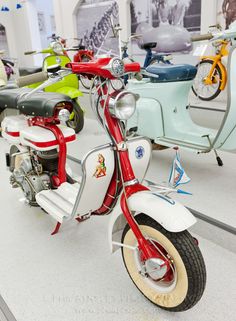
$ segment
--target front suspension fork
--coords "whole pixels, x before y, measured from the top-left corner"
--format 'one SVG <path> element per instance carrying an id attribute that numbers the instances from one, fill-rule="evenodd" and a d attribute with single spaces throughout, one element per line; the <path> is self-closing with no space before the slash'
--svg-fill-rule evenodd
<path id="1" fill-rule="evenodd" d="M 121 197 L 121 199 L 120 203 L 122 211 L 128 223 L 136 238 L 138 242 L 139 247 L 142 252 L 144 260 L 147 260 L 152 258 L 159 257 L 159 256 L 156 250 L 155 251 L 151 245 L 150 247 L 150 242 L 144 237 L 137 223 L 131 213 L 128 207 L 127 201 L 125 193 L 123 193 Z M 143 186 L 138 184 L 139 187 L 143 187 L 143 189 L 140 188 L 140 191 L 145 189 L 144 188 Z"/>

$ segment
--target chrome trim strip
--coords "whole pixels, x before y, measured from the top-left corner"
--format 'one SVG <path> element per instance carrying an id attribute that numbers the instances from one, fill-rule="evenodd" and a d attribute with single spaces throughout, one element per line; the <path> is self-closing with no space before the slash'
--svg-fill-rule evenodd
<path id="1" fill-rule="evenodd" d="M 227 111 L 223 109 L 212 108 L 208 107 L 204 107 L 191 105 L 190 106 L 186 106 L 186 108 L 189 107 L 187 108 L 194 109 L 206 110 L 208 111 L 221 112 L 225 113 Z"/>
<path id="2" fill-rule="evenodd" d="M 139 183 L 139 181 L 136 177 L 135 179 L 125 182 L 124 181 L 124 186 L 127 187 L 127 186 L 131 186 L 135 185 Z"/>

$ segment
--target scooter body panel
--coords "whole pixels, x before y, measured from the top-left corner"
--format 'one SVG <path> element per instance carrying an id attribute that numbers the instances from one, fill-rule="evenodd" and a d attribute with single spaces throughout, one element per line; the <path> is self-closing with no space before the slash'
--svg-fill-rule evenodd
<path id="1" fill-rule="evenodd" d="M 28 127 L 28 124 L 27 119 L 25 116 L 21 115 L 14 115 L 12 116 L 8 116 L 4 118 L 1 125 L 2 127 L 2 136 L 11 144 L 20 144 L 20 131 Z"/>
<path id="2" fill-rule="evenodd" d="M 59 147 L 59 144 L 54 135 L 50 130 L 37 126 L 28 126 L 20 131 L 20 142 L 23 146 L 27 146 L 40 151 L 46 151 L 54 149 Z M 65 139 L 66 143 L 68 143 L 73 142 L 76 138 L 76 136 L 74 130 L 68 127 L 60 125 L 58 125 Z"/>
<path id="3" fill-rule="evenodd" d="M 228 59 L 228 92 L 227 107 L 225 115 L 217 136 L 216 137 L 214 143 L 214 148 L 223 150 L 227 151 L 228 150 L 232 150 L 236 149 L 236 90 L 235 92 L 236 74 L 234 67 L 236 63 L 236 46 L 232 46 Z"/>
<path id="4" fill-rule="evenodd" d="M 154 83 L 147 80 L 141 83 L 136 80 L 130 80 L 128 86 L 128 90 L 140 95 L 137 105 L 137 112 L 131 119 L 130 124 L 136 121 L 136 125 L 138 128 L 138 134 L 142 133 L 155 140 L 155 142 L 165 145 L 164 140 L 168 140 L 167 146 L 171 146 L 182 145 L 191 150 L 198 151 L 209 149 L 209 142 L 206 137 L 202 137 L 208 135 L 213 142 L 216 135 L 216 131 L 212 129 L 199 126 L 192 121 L 189 111 L 188 104 L 188 96 L 192 85 L 192 81 L 183 81 L 163 83 Z M 137 115 L 146 113 L 144 122 L 143 123 L 143 118 L 137 117 Z M 147 114 L 146 111 L 147 106 L 154 106 L 149 108 L 149 112 Z M 153 103 L 154 99 L 157 103 L 155 108 Z M 160 132 L 155 136 L 156 131 Z"/>
<path id="5" fill-rule="evenodd" d="M 128 129 L 138 127 L 138 134 L 148 137 L 151 139 L 155 139 L 158 137 L 164 136 L 163 122 L 162 115 L 162 109 L 161 104 L 157 100 L 149 98 L 145 98 L 141 97 L 137 102 L 137 107 L 135 113 L 129 121 L 128 119 Z"/>
<path id="6" fill-rule="evenodd" d="M 82 170 L 82 179 L 79 192 L 76 199 L 73 210 L 74 214 L 79 215 L 84 215 L 96 210 L 100 208 L 102 205 L 113 175 L 115 167 L 114 152 L 111 145 L 102 145 L 91 150 L 83 159 L 81 164 Z"/>
<path id="7" fill-rule="evenodd" d="M 84 215 L 96 210 L 101 207 L 114 172 L 115 166 L 114 155 L 114 151 L 111 145 L 106 145 L 104 146 L 100 146 L 91 151 L 83 158 L 81 166 L 82 166 L 82 176 L 81 187 L 74 206 L 74 214 L 79 215 Z M 134 172 L 137 178 L 142 181 L 149 166 L 151 154 L 151 146 L 148 139 L 141 137 L 137 137 L 128 141 L 129 155 Z"/>
<path id="8" fill-rule="evenodd" d="M 176 201 L 157 193 L 153 191 L 144 191 L 136 193 L 129 197 L 128 202 L 129 207 L 130 211 L 135 212 L 134 216 L 135 215 L 142 213 L 146 214 L 156 221 L 161 225 L 167 230 L 171 232 L 179 232 L 183 231 L 187 229 L 196 223 L 196 218 L 182 205 Z M 127 223 L 125 218 L 120 207 L 120 202 L 116 202 L 118 203 L 113 211 L 109 225 L 109 242 L 111 251 L 114 252 L 121 247 L 117 244 L 113 244 L 113 242 L 121 243 L 121 236 L 124 229 Z"/>
<path id="9" fill-rule="evenodd" d="M 141 182 L 142 182 L 148 169 L 150 163 L 152 152 L 152 147 L 149 139 L 148 139 L 144 137 L 135 137 L 128 140 L 127 145 L 128 143 L 129 158 L 136 178 Z"/>
<path id="10" fill-rule="evenodd" d="M 78 75 L 72 74 L 65 77 L 64 77 L 58 82 L 52 85 L 45 88 L 44 91 L 49 92 L 56 92 L 63 89 L 64 87 L 67 92 L 67 93 L 72 99 L 82 95 L 82 93 L 78 90 L 79 86 L 79 81 L 77 76 Z M 47 68 L 53 65 L 59 64 L 61 67 L 65 67 L 67 63 L 71 62 L 70 58 L 66 56 L 62 55 L 58 56 L 54 55 L 50 55 L 45 58 L 43 64 L 43 70 L 47 70 Z M 68 94 L 70 89 L 73 96 L 72 98 L 69 94 Z M 72 92 L 72 89 L 76 90 Z M 75 96 L 75 92 L 77 93 Z"/>

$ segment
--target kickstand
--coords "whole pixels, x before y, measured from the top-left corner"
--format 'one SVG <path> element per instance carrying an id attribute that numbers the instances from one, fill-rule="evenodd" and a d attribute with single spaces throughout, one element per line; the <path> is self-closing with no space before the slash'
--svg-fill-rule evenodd
<path id="1" fill-rule="evenodd" d="M 210 148 L 213 149 L 213 150 L 215 154 L 218 166 L 223 166 L 223 162 L 219 155 L 218 154 L 216 150 L 217 149 L 214 149 L 211 141 L 209 135 L 204 135 L 201 137 L 205 137 L 207 138 L 210 145 Z"/>
<path id="2" fill-rule="evenodd" d="M 50 234 L 53 235 L 57 234 L 61 226 L 61 223 L 59 222 L 57 222 L 56 226 L 52 233 Z"/>

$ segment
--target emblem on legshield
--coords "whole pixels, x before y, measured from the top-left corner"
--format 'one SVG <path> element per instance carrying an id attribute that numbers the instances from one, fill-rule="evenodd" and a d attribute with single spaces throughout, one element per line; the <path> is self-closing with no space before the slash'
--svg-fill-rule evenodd
<path id="1" fill-rule="evenodd" d="M 143 158 L 145 151 L 143 147 L 142 146 L 138 146 L 135 151 L 135 155 L 137 159 L 139 159 Z"/>
<path id="2" fill-rule="evenodd" d="M 93 175 L 94 177 L 98 178 L 106 176 L 106 170 L 105 159 L 103 155 L 102 154 L 98 154 L 98 165 L 96 166 L 96 170 L 94 174 Z"/>

